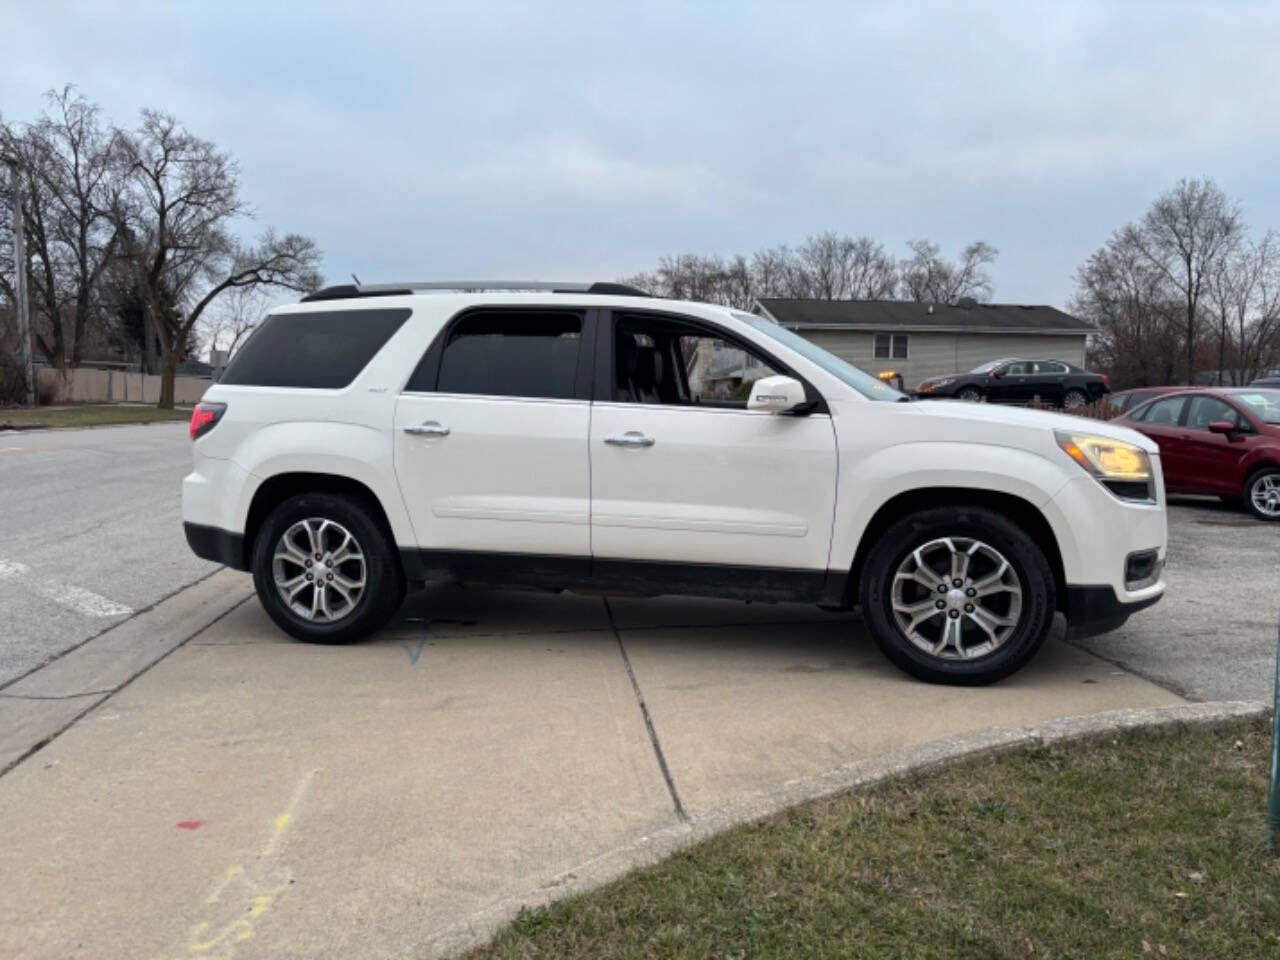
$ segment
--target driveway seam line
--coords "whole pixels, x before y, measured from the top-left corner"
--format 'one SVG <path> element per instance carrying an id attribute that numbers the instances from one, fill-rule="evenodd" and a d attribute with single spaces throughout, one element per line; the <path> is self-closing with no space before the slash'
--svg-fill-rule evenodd
<path id="1" fill-rule="evenodd" d="M 219 565 L 211 572 L 177 588 L 173 591 L 159 598 L 147 606 L 137 609 L 130 615 L 107 626 L 70 647 L 57 653 L 46 660 L 19 675 L 0 683 L 0 692 L 81 648 L 86 644 L 154 609 L 162 603 L 191 587 L 198 585 L 226 568 Z"/>
<path id="2" fill-rule="evenodd" d="M 673 804 L 676 815 L 681 824 L 687 824 L 690 818 L 684 808 L 662 749 L 657 732 L 625 647 L 623 639 L 615 621 L 607 597 L 603 597 L 602 601 L 611 627 L 618 644 L 623 663 L 644 721 L 655 756 Z"/>
<path id="3" fill-rule="evenodd" d="M 250 594 L 197 629 L 162 654 L 149 664 L 142 667 L 135 673 L 100 698 L 78 713 L 56 731 L 35 744 L 22 754 L 0 769 L 0 779 L 6 775 L 57 738 L 102 704 L 106 702 L 177 650 L 185 646 L 190 640 L 199 635 L 242 606 L 252 598 Z M 7 695 L 12 699 L 17 699 L 12 695 Z"/>

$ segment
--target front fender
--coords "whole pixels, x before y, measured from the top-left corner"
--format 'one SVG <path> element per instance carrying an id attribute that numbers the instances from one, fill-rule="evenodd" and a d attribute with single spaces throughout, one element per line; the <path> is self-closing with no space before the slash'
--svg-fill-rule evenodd
<path id="1" fill-rule="evenodd" d="M 841 451 L 837 498 L 839 523 L 833 532 L 831 569 L 851 569 L 859 545 L 873 517 L 885 503 L 899 495 L 929 488 L 957 488 L 1014 495 L 1041 511 L 1068 481 L 1059 467 L 1038 454 L 1015 448 L 969 442 L 924 441 L 892 445 L 868 454 L 858 451 Z M 1074 542 L 1070 532 L 1046 517 L 1064 553 L 1068 542 Z"/>
<path id="2" fill-rule="evenodd" d="M 272 424 L 255 431 L 236 451 L 234 462 L 251 475 L 251 481 L 242 486 L 236 505 L 237 529 L 244 530 L 253 497 L 264 482 L 273 477 L 290 473 L 307 473 L 335 475 L 359 482 L 376 496 L 386 516 L 398 546 L 414 546 L 417 542 L 405 504 L 394 479 L 392 432 L 350 423 L 292 421 Z"/>

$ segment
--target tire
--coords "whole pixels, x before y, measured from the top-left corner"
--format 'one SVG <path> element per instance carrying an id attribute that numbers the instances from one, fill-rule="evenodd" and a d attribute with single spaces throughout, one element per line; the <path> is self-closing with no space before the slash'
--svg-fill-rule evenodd
<path id="1" fill-rule="evenodd" d="M 1269 521 L 1280 521 L 1280 468 L 1272 466 L 1265 466 L 1251 473 L 1245 482 L 1243 490 L 1243 505 L 1248 512 L 1258 519 Z"/>
<path id="2" fill-rule="evenodd" d="M 865 558 L 859 587 L 864 619 L 882 652 L 901 669 L 924 681 L 952 685 L 984 685 L 1003 679 L 1027 664 L 1041 646 L 1053 621 L 1056 594 L 1054 576 L 1045 555 L 1027 533 L 996 512 L 983 507 L 949 506 L 924 510 L 905 516 L 885 530 Z M 917 550 L 938 581 L 936 570 L 954 569 L 938 561 L 948 541 L 962 554 L 977 543 L 965 564 L 972 576 L 963 580 L 960 590 L 949 584 L 946 593 L 937 592 L 936 582 L 927 587 L 915 578 Z M 939 655 L 921 648 L 920 641 L 948 640 L 944 633 L 948 621 L 959 624 L 960 642 L 949 642 Z M 920 620 L 913 641 L 897 619 L 910 615 L 893 607 L 915 604 Z M 984 614 L 1013 621 L 991 630 L 978 622 Z M 965 591 L 985 582 L 989 592 L 985 598 L 970 597 Z M 989 579 L 1001 561 L 1009 564 L 994 584 Z M 904 567 L 912 572 L 899 579 L 896 574 Z M 957 648 L 965 649 L 972 656 L 958 657 Z M 932 613 L 940 601 L 946 609 Z M 976 617 L 964 612 L 974 606 Z"/>
<path id="3" fill-rule="evenodd" d="M 956 393 L 956 398 L 963 401 L 972 402 L 981 402 L 983 398 L 983 392 L 975 387 L 970 387 L 963 388 Z"/>
<path id="4" fill-rule="evenodd" d="M 1089 404 L 1089 399 L 1086 393 L 1077 389 L 1071 389 L 1066 392 L 1063 397 L 1062 406 L 1064 410 L 1069 410 L 1078 409 Z"/>
<path id="5" fill-rule="evenodd" d="M 255 539 L 252 566 L 256 591 L 266 612 L 280 628 L 299 640 L 316 643 L 337 644 L 354 642 L 372 634 L 386 624 L 398 609 L 405 593 L 405 582 L 393 538 L 375 508 L 365 500 L 345 495 L 318 492 L 293 496 L 274 509 L 260 528 Z M 277 585 L 277 578 L 298 585 L 293 604 L 288 603 Z M 322 602 L 317 603 L 317 577 L 327 577 Z M 323 557 L 318 563 L 310 550 L 318 544 Z M 363 575 L 363 586 L 357 591 L 349 588 Z M 289 534 L 292 549 L 284 547 L 284 535 Z M 330 571 L 325 560 L 338 559 Z M 308 616 L 294 607 L 311 608 Z M 348 533 L 355 547 L 343 539 Z"/>

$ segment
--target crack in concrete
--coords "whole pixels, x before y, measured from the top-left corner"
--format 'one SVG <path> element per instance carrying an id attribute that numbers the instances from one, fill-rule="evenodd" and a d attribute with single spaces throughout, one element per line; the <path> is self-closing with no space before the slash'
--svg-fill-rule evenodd
<path id="1" fill-rule="evenodd" d="M 674 806 L 675 813 L 680 823 L 687 824 L 690 818 L 684 808 L 665 757 L 651 716 L 631 664 L 620 632 L 616 624 L 607 597 L 602 599 L 610 625 L 617 640 L 621 656 L 648 733 L 658 764 Z"/>
<path id="2" fill-rule="evenodd" d="M 115 692 L 115 688 L 111 689 L 64 695 L 32 695 L 0 693 L 0 699 L 11 699 L 37 701 L 55 701 L 76 699 L 85 697 L 110 695 Z"/>

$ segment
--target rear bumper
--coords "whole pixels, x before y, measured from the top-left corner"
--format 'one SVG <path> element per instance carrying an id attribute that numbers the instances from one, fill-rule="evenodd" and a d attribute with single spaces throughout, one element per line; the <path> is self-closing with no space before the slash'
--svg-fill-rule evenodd
<path id="1" fill-rule="evenodd" d="M 237 570 L 249 570 L 245 560 L 243 535 L 218 528 L 188 522 L 184 522 L 184 532 L 188 543 L 193 552 L 201 558 L 222 564 Z"/>
<path id="2" fill-rule="evenodd" d="M 1134 613 L 1151 606 L 1164 596 L 1164 584 L 1160 583 L 1158 588 L 1142 599 L 1126 602 L 1119 600 L 1112 585 L 1067 585 L 1066 612 L 1069 636 L 1077 639 L 1105 633 L 1118 628 Z"/>

